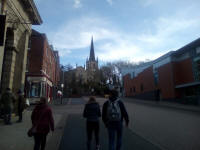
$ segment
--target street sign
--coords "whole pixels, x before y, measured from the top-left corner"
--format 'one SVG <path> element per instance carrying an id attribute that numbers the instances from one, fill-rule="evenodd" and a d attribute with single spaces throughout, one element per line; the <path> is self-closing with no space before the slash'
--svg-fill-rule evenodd
<path id="1" fill-rule="evenodd" d="M 6 20 L 6 16 L 4 15 L 0 15 L 0 46 L 3 46 L 4 42 L 5 26 Z"/>

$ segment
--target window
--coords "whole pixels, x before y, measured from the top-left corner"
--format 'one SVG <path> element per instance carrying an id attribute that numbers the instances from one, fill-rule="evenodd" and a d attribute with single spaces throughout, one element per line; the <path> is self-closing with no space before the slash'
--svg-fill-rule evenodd
<path id="1" fill-rule="evenodd" d="M 141 87 L 141 92 L 143 92 L 144 88 L 142 83 L 141 85 L 140 89 Z"/>
<path id="2" fill-rule="evenodd" d="M 29 37 L 28 44 L 28 50 L 32 49 L 31 48 L 31 37 Z"/>
<path id="3" fill-rule="evenodd" d="M 158 70 L 159 69 L 155 68 L 154 73 L 154 81 L 155 85 L 158 85 Z"/>
<path id="4" fill-rule="evenodd" d="M 135 86 L 133 89 L 133 92 L 136 92 Z"/>
<path id="5" fill-rule="evenodd" d="M 196 53 L 199 54 L 200 52 L 200 47 L 197 47 L 196 49 Z"/>
<path id="6" fill-rule="evenodd" d="M 132 78 L 136 77 L 135 76 L 135 72 L 132 72 L 131 77 Z"/>
<path id="7" fill-rule="evenodd" d="M 194 64 L 195 75 L 195 79 L 196 81 L 200 81 L 200 59 L 195 58 L 197 59 L 193 60 L 195 61 Z"/>
<path id="8" fill-rule="evenodd" d="M 52 64 L 51 56 L 50 54 L 49 60 L 50 58 L 50 63 Z"/>
<path id="9" fill-rule="evenodd" d="M 46 48 L 46 55 L 48 58 L 48 48 Z"/>
<path id="10" fill-rule="evenodd" d="M 30 89 L 31 89 L 30 92 L 30 97 L 40 97 L 41 86 L 40 82 L 36 82 L 38 83 L 32 83 Z"/>

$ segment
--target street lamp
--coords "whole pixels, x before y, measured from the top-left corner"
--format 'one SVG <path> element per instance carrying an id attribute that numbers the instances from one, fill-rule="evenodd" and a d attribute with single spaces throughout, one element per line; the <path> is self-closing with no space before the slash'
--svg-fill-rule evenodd
<path id="1" fill-rule="evenodd" d="M 62 92 L 61 103 L 62 105 L 63 94 L 64 96 L 63 92 L 64 84 L 61 84 Z"/>

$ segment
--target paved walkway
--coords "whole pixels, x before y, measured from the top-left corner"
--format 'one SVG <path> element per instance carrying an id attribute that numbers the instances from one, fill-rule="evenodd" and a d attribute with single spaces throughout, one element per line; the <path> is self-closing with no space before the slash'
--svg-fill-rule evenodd
<path id="1" fill-rule="evenodd" d="M 68 116 L 68 117 L 65 128 L 63 137 L 60 144 L 59 150 L 86 150 L 86 138 L 85 121 L 82 116 L 81 114 L 72 114 Z M 139 150 L 160 150 L 160 149 L 152 144 L 141 137 L 132 132 L 130 129 L 126 128 L 124 128 L 123 142 L 123 146 L 122 150 L 134 150 L 132 149 Z M 107 150 L 108 148 L 108 139 L 107 132 L 103 124 L 101 122 L 100 131 L 100 140 L 101 150 Z M 93 143 L 93 147 L 94 149 L 94 145 Z"/>
<path id="2" fill-rule="evenodd" d="M 155 109 L 155 111 L 163 112 L 162 107 L 172 108 L 174 109 L 173 114 L 175 110 L 184 110 L 187 114 L 183 116 L 182 121 L 184 121 L 189 115 L 188 122 L 188 129 L 192 121 L 190 119 L 199 117 L 195 113 L 199 111 L 199 107 L 168 103 L 163 102 L 157 103 L 150 101 L 144 101 L 133 99 L 123 99 L 128 102 L 126 104 L 130 111 L 128 112 L 137 111 L 129 116 L 135 121 L 130 123 L 130 129 L 124 128 L 124 135 L 123 150 L 155 150 L 160 149 L 147 141 L 152 141 L 153 144 L 159 137 L 158 135 L 163 136 L 163 134 L 159 134 L 160 126 L 157 128 L 156 124 L 159 124 L 151 121 L 147 122 L 150 114 L 146 111 L 152 107 L 146 108 L 147 105 L 158 107 L 160 109 Z M 62 150 L 64 147 L 68 150 L 85 150 L 86 146 L 86 141 L 85 122 L 81 115 L 85 103 L 88 99 L 86 96 L 82 99 L 64 99 L 62 106 L 57 99 L 52 105 L 56 128 L 55 132 L 48 135 L 47 150 Z M 22 123 L 16 123 L 18 117 L 12 117 L 13 124 L 9 126 L 3 124 L 3 120 L 0 118 L 0 150 L 32 150 L 34 142 L 32 138 L 27 137 L 27 130 L 31 127 L 31 123 L 30 116 L 33 108 L 28 108 L 23 114 L 24 118 Z M 108 145 L 107 141 L 107 132 L 101 122 L 101 149 L 106 150 Z M 104 98 L 98 98 L 98 101 L 102 107 L 105 100 Z M 143 107 L 142 105 L 137 105 L 130 103 L 132 101 L 137 102 L 137 104 L 144 104 L 144 110 L 139 107 Z M 144 114 L 148 115 L 144 117 L 144 120 L 141 120 L 141 115 L 145 115 Z M 160 114 L 157 112 L 152 114 L 154 117 Z M 190 135 L 190 130 L 186 130 L 182 130 Z M 171 122 L 172 127 L 178 123 Z M 145 131 L 148 129 L 152 129 L 152 135 L 150 131 Z M 176 138 L 180 142 L 182 138 Z M 154 126 L 147 124 L 151 122 Z M 166 116 L 169 116 L 169 113 L 166 113 Z M 163 144 L 167 143 L 165 139 Z M 166 119 L 172 119 L 170 118 L 174 116 L 169 117 Z M 156 127 L 153 131 L 152 127 Z M 194 115 L 189 113 L 194 112 Z M 169 128 L 166 123 L 166 128 Z M 184 124 L 179 126 L 181 127 L 186 124 Z M 192 135 L 187 137 L 189 138 L 193 136 Z M 151 136 L 156 138 L 151 138 Z M 170 128 L 170 130 L 174 128 Z M 170 138 L 166 138 L 169 140 Z M 177 118 L 181 119 L 180 117 Z"/>
<path id="3" fill-rule="evenodd" d="M 33 107 L 33 106 L 24 111 L 23 116 L 23 122 L 21 123 L 17 123 L 15 122 L 19 119 L 18 118 L 17 116 L 13 116 L 11 120 L 12 124 L 13 125 L 4 125 L 4 123 L 2 119 L 0 119 L 0 150 L 32 150 L 34 145 L 34 141 L 32 137 L 31 138 L 27 136 L 27 132 L 28 130 L 31 126 L 31 115 Z M 55 124 L 56 128 L 58 124 L 59 123 L 62 116 L 62 114 L 54 113 L 53 112 Z M 48 136 L 48 140 L 57 133 L 58 130 L 57 130 L 52 134 L 51 132 Z"/>

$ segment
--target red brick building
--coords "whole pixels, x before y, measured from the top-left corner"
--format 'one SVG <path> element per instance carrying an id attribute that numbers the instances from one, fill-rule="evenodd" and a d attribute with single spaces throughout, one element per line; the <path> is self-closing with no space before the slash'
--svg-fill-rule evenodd
<path id="1" fill-rule="evenodd" d="M 176 51 L 172 51 L 153 61 L 147 64 L 142 65 L 137 67 L 133 69 L 127 74 L 123 76 L 123 80 L 125 93 L 125 96 L 129 96 L 144 99 L 149 99 L 153 100 L 157 99 L 176 101 L 186 103 L 192 103 L 196 104 L 199 103 L 200 89 L 200 39 L 198 39 L 181 48 Z"/>
<path id="2" fill-rule="evenodd" d="M 58 84 L 60 76 L 60 68 L 58 51 L 54 51 L 52 46 L 48 44 L 48 40 L 45 34 L 40 33 L 34 30 L 32 32 L 30 45 L 30 49 L 28 52 L 28 63 L 27 68 L 28 66 L 28 71 L 26 74 L 26 94 L 30 101 L 34 101 L 39 99 L 40 97 L 44 96 L 48 98 L 48 101 L 52 100 L 55 95 L 56 95 L 58 87 Z"/>

